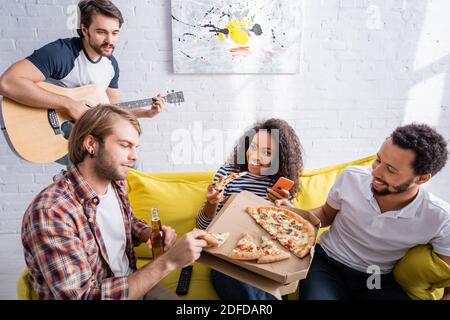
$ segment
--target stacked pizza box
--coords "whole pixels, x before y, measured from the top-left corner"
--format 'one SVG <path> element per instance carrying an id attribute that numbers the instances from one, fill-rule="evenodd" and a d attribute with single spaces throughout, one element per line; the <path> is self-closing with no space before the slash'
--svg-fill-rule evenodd
<path id="1" fill-rule="evenodd" d="M 314 252 L 314 246 L 306 256 L 300 258 L 290 252 L 290 258 L 272 263 L 261 264 L 256 261 L 245 261 L 233 259 L 230 255 L 243 234 L 247 232 L 259 245 L 261 237 L 270 237 L 269 233 L 263 228 L 246 212 L 247 208 L 274 206 L 272 203 L 248 191 L 244 191 L 231 197 L 216 216 L 207 229 L 211 233 L 229 233 L 227 240 L 219 247 L 205 249 L 199 261 L 216 270 L 268 292 L 279 298 L 283 295 L 291 293 L 295 291 L 300 280 L 305 278 L 311 263 Z M 317 233 L 321 223 L 314 215 L 294 209 L 292 210 L 311 223 Z M 278 241 L 274 240 L 275 245 L 281 250 L 287 251 Z"/>

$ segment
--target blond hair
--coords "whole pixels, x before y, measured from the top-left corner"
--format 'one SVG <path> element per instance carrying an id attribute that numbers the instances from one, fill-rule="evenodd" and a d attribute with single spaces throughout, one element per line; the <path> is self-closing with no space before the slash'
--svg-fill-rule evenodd
<path id="1" fill-rule="evenodd" d="M 115 122 L 120 118 L 127 120 L 141 135 L 141 127 L 136 117 L 129 111 L 113 105 L 106 104 L 104 105 L 100 105 L 85 112 L 75 124 L 70 134 L 68 152 L 70 160 L 75 165 L 82 162 L 88 153 L 84 146 L 84 141 L 87 136 L 91 135 L 102 144 L 108 136 L 112 134 Z"/>

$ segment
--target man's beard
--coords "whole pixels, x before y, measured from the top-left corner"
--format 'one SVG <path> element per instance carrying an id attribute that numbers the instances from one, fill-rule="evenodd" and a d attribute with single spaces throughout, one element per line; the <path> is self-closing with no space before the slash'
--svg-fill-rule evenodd
<path id="1" fill-rule="evenodd" d="M 107 57 L 112 56 L 113 52 L 114 52 L 115 46 L 111 44 L 107 43 L 103 43 L 102 45 L 98 45 L 92 42 L 89 33 L 88 34 L 88 42 L 90 47 L 99 55 Z M 109 45 L 112 49 L 111 53 L 107 54 L 102 51 L 102 47 L 108 47 Z"/>
<path id="2" fill-rule="evenodd" d="M 124 175 L 120 173 L 116 166 L 108 155 L 106 154 L 103 146 L 101 146 L 96 156 L 96 160 L 94 166 L 95 171 L 98 175 L 102 177 L 113 181 L 122 180 L 126 179 L 126 174 Z"/>
<path id="3" fill-rule="evenodd" d="M 371 183 L 371 189 L 374 195 L 379 196 L 385 196 L 393 194 L 400 194 L 406 192 L 410 187 L 414 179 L 412 179 L 400 185 L 396 186 L 392 186 L 392 188 L 396 191 L 390 191 L 389 189 L 389 185 L 387 184 L 383 181 L 379 179 L 377 180 L 379 180 L 386 184 L 386 188 L 381 190 L 376 190 Z"/>

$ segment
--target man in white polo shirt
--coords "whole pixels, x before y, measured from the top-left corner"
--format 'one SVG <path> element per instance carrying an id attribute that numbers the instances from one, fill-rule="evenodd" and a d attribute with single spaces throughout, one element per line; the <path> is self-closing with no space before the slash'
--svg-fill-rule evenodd
<path id="1" fill-rule="evenodd" d="M 395 281 L 392 270 L 396 262 L 402 258 L 409 249 L 417 245 L 430 243 L 434 251 L 450 266 L 450 204 L 438 198 L 421 187 L 445 166 L 448 156 L 447 145 L 443 137 L 427 125 L 412 124 L 397 128 L 381 147 L 371 168 L 358 166 L 348 167 L 338 177 L 328 196 L 327 201 L 323 206 L 311 211 L 321 220 L 322 226 L 331 226 L 330 230 L 322 235 L 307 278 L 300 283 L 300 299 L 306 300 L 315 299 L 408 299 L 407 295 Z M 379 271 L 381 279 L 378 287 L 372 287 L 367 279 L 375 273 Z M 449 297 L 449 288 L 446 288 L 444 299 Z"/>

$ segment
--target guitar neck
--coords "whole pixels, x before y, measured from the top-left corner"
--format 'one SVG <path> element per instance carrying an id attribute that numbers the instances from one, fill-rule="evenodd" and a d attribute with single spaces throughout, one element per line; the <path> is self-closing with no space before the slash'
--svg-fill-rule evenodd
<path id="1" fill-rule="evenodd" d="M 125 102 L 119 103 L 118 106 L 120 107 L 132 109 L 139 108 L 147 107 L 152 105 L 153 103 L 153 98 L 147 98 L 149 99 L 144 99 Z M 184 96 L 182 91 L 174 92 L 172 89 L 172 92 L 162 97 L 166 103 L 171 104 L 179 104 L 185 101 Z"/>
<path id="2" fill-rule="evenodd" d="M 125 108 L 133 109 L 146 107 L 152 105 L 153 101 L 152 97 L 148 99 L 145 99 L 137 100 L 126 102 L 119 103 L 118 106 Z"/>

